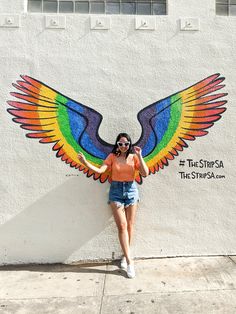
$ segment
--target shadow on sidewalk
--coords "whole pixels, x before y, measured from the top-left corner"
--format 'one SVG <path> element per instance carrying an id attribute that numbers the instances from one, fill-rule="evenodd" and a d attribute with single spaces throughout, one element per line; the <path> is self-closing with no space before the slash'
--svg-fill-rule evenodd
<path id="1" fill-rule="evenodd" d="M 46 273 L 61 273 L 65 272 L 78 273 L 89 273 L 94 274 L 92 273 L 109 274 L 119 276 L 125 276 L 126 278 L 126 271 L 119 268 L 119 266 L 120 260 L 115 260 L 115 261 L 103 263 L 85 263 L 77 265 L 55 264 L 38 264 L 16 265 L 12 265 L 0 266 L 0 272 L 2 271 L 6 272 L 7 271 L 28 271 Z M 117 269 L 113 270 L 107 270 L 106 267 L 108 265 L 112 265 L 117 266 Z M 104 269 L 100 268 L 93 268 L 97 266 L 104 266 Z"/>

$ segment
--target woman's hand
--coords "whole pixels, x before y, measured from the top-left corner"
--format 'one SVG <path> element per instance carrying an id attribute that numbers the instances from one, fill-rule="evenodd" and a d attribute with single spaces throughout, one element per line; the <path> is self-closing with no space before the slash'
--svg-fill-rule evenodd
<path id="1" fill-rule="evenodd" d="M 135 152 L 138 156 L 142 156 L 142 149 L 140 147 L 136 146 L 134 146 L 134 150 Z"/>
<path id="2" fill-rule="evenodd" d="M 83 153 L 79 152 L 78 155 L 78 159 L 79 159 L 81 163 L 86 164 L 86 160 L 87 161 Z"/>
<path id="3" fill-rule="evenodd" d="M 99 173 L 100 174 L 104 173 L 107 169 L 109 167 L 105 164 L 104 164 L 99 168 L 95 166 L 86 159 L 83 153 L 79 152 L 78 151 L 78 156 L 77 156 L 80 162 L 84 164 L 85 166 L 89 168 L 95 172 Z"/>

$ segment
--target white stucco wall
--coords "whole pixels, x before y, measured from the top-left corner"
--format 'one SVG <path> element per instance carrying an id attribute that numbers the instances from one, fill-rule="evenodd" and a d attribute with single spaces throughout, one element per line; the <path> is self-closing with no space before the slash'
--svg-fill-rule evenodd
<path id="1" fill-rule="evenodd" d="M 8 93 L 15 89 L 10 85 L 18 79 L 20 74 L 30 75 L 72 98 L 100 112 L 104 116 L 99 132 L 104 140 L 113 143 L 119 131 L 127 131 L 132 137 L 134 142 L 140 137 L 141 128 L 136 118 L 138 111 L 149 104 L 183 89 L 215 73 L 219 73 L 226 78 L 223 92 L 227 92 L 227 109 L 222 118 L 209 130 L 209 134 L 192 142 L 188 141 L 189 146 L 163 170 L 145 179 L 143 185 L 139 187 L 141 199 L 136 219 L 135 233 L 132 252 L 135 257 L 145 257 L 224 254 L 236 254 L 235 167 L 235 104 L 236 56 L 235 51 L 236 17 L 225 17 L 215 16 L 215 0 L 168 0 L 168 16 L 156 16 L 157 27 L 156 31 L 135 31 L 134 26 L 134 16 L 111 16 L 111 29 L 104 31 L 90 31 L 89 15 L 66 15 L 67 25 L 66 30 L 49 30 L 44 28 L 44 15 L 25 13 L 25 1 L 1 0 L 0 13 L 17 13 L 21 15 L 21 28 L 0 28 L 1 101 L 0 112 L 1 116 L 0 131 L 1 158 L 0 169 L 0 264 L 70 262 L 86 260 L 117 258 L 121 252 L 116 230 L 111 211 L 107 204 L 109 183 L 101 184 L 70 167 L 56 157 L 51 144 L 40 144 L 37 140 L 25 138 L 26 131 L 21 129 L 18 124 L 12 122 L 12 117 L 6 110 L 8 106 L 6 101 L 14 98 Z M 224 168 L 215 169 L 192 169 L 179 166 L 180 159 L 192 159 L 196 161 L 201 159 L 210 161 L 219 160 L 223 161 Z M 180 179 L 179 170 L 189 172 L 193 170 L 203 172 L 211 171 L 226 177 L 221 179 Z M 178 29 L 180 17 L 200 17 L 200 31 L 183 32 Z"/>

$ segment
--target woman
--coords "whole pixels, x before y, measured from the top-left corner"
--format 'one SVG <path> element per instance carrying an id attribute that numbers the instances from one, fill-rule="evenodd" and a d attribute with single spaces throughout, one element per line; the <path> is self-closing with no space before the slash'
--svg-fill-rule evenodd
<path id="1" fill-rule="evenodd" d="M 120 133 L 117 137 L 112 151 L 104 161 L 103 165 L 99 168 L 88 162 L 83 154 L 79 152 L 78 157 L 82 163 L 91 169 L 99 173 L 102 173 L 109 169 L 111 170 L 111 177 L 112 181 L 110 186 L 109 197 L 109 201 L 118 230 L 119 239 L 124 255 L 121 260 L 121 268 L 126 269 L 128 278 L 132 278 L 135 277 L 134 263 L 130 254 L 130 246 L 133 233 L 133 228 L 136 210 L 139 199 L 139 194 L 135 180 L 135 170 L 138 170 L 142 176 L 147 176 L 149 172 L 148 168 L 144 161 L 141 153 L 142 151 L 140 147 L 136 146 L 133 147 L 130 136 L 125 133 Z"/>

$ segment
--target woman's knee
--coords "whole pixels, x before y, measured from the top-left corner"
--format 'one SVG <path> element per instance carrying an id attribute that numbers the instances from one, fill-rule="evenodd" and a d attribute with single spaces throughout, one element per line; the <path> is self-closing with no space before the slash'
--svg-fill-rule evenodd
<path id="1" fill-rule="evenodd" d="M 127 229 L 130 230 L 134 228 L 134 221 L 132 220 L 128 221 L 127 222 Z"/>
<path id="2" fill-rule="evenodd" d="M 123 231 L 127 230 L 127 222 L 119 222 L 121 223 L 117 224 L 118 230 L 120 232 L 125 232 Z"/>

